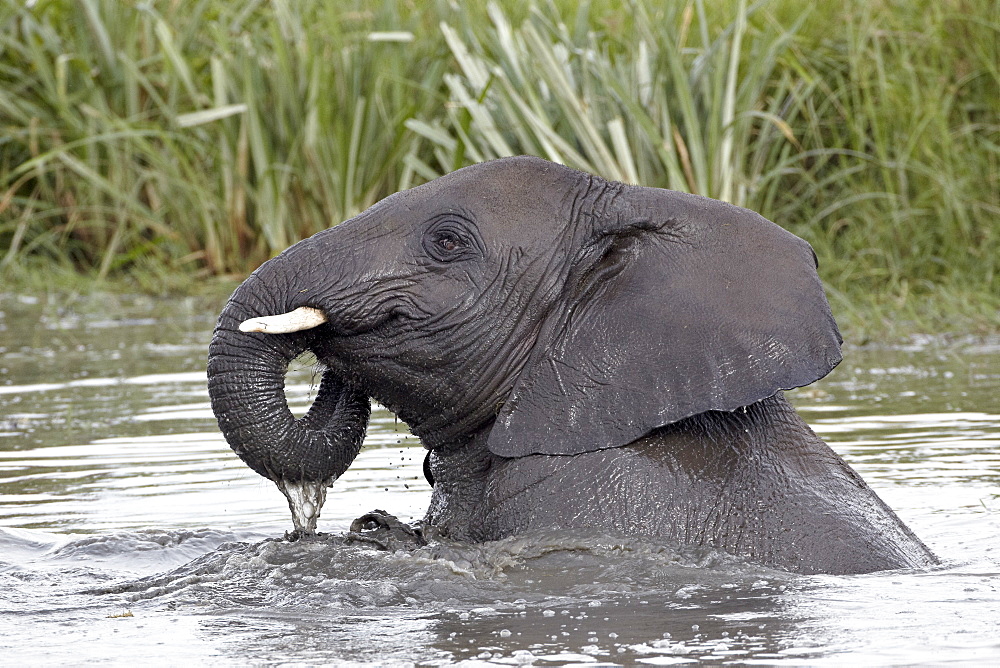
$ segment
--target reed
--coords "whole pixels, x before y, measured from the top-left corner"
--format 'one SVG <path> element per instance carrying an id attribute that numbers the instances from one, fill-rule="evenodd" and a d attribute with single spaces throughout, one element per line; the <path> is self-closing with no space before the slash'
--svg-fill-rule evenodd
<path id="1" fill-rule="evenodd" d="M 34 256 L 96 272 L 100 276 L 150 263 L 203 274 L 244 273 L 296 240 L 359 212 L 406 180 L 404 159 L 414 142 L 402 122 L 442 104 L 438 83 L 446 63 L 442 39 L 414 40 L 426 17 L 418 12 L 408 17 L 389 2 L 380 10 L 347 10 L 342 3 L 121 3 L 116 0 L 40 1 L 29 9 L 12 2 L 3 5 L 0 67 L 0 123 L 8 130 L 0 151 L 0 238 L 6 242 L 3 267 L 10 270 L 17 260 Z M 376 30 L 391 25 L 393 33 Z"/>
<path id="2" fill-rule="evenodd" d="M 1000 330 L 1000 23 L 1000 0 L 957 0 L 905 3 L 853 0 L 806 9 L 793 0 L 632 2 L 531 0 L 500 3 L 299 1 L 130 3 L 116 0 L 6 0 L 0 10 L 0 272 L 7 282 L 44 270 L 107 277 L 141 277 L 148 289 L 177 283 L 176 277 L 241 276 L 294 241 L 352 216 L 383 196 L 470 163 L 504 155 L 532 153 L 615 179 L 700 193 L 755 209 L 813 243 L 835 308 L 858 331 L 884 331 L 905 320 L 917 327 L 948 328 L 962 312 L 964 327 Z"/>

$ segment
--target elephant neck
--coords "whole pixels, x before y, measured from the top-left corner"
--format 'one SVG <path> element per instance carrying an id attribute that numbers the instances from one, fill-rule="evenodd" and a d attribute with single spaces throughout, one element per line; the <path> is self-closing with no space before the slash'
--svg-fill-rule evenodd
<path id="1" fill-rule="evenodd" d="M 425 447 L 433 451 L 451 452 L 467 449 L 473 444 L 480 444 L 483 449 L 496 417 L 495 412 L 486 408 L 473 412 L 462 413 L 445 410 L 424 415 L 414 414 L 402 408 L 392 411 L 410 427 L 412 433 L 420 438 Z"/>
<path id="2" fill-rule="evenodd" d="M 424 522 L 433 526 L 443 536 L 458 540 L 482 540 L 479 530 L 482 525 L 483 500 L 487 479 L 495 459 L 486 446 L 490 428 L 488 426 L 475 432 L 441 443 L 429 452 L 427 465 L 434 482 L 432 496 Z"/>

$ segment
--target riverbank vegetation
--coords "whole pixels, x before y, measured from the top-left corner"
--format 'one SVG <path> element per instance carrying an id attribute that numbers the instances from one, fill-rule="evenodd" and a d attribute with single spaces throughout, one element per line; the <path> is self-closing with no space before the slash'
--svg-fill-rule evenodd
<path id="1" fill-rule="evenodd" d="M 632 2 L 529 0 L 498 3 L 386 0 L 377 3 L 274 0 L 270 2 L 69 0 L 4 1 L 0 12 L 0 278 L 7 285 L 38 286 L 56 276 L 136 283 L 148 291 L 184 290 L 213 277 L 238 278 L 300 238 L 347 218 L 389 194 L 470 163 L 509 154 L 532 153 L 610 178 L 700 193 L 754 209 L 813 243 L 837 318 L 860 336 L 920 330 L 998 331 L 1000 322 L 1000 0 L 891 1 L 855 0 L 809 7 L 793 0 L 746 2 Z"/>

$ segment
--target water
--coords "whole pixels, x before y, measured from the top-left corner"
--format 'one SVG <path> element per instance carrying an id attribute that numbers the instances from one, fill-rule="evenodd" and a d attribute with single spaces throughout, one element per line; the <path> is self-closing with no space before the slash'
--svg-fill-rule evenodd
<path id="1" fill-rule="evenodd" d="M 846 361 L 826 380 L 791 395 L 802 413 L 946 563 L 937 569 L 856 576 L 796 576 L 747 565 L 722 555 L 612 537 L 558 534 L 521 537 L 482 546 L 436 544 L 413 551 L 381 551 L 343 538 L 353 518 L 379 507 L 409 522 L 421 516 L 429 500 L 418 443 L 385 411 L 375 411 L 365 450 L 331 490 L 319 521 L 320 540 L 289 543 L 279 539 L 292 527 L 287 502 L 275 486 L 247 469 L 230 451 L 216 429 L 204 385 L 204 356 L 218 304 L 105 297 L 89 300 L 37 299 L 0 296 L 0 653 L 6 664 L 126 663 L 175 664 L 191 661 L 228 665 L 297 663 L 417 665 L 668 665 L 694 662 L 779 665 L 959 663 L 1000 664 L 1000 342 L 920 340 L 894 349 L 848 349 Z M 289 378 L 292 410 L 304 412 L 315 384 L 314 370 L 305 362 Z"/>

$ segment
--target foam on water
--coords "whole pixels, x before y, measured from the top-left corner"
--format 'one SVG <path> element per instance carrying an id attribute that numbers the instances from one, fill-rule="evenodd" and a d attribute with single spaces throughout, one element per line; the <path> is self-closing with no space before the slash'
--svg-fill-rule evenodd
<path id="1" fill-rule="evenodd" d="M 692 577 L 704 583 L 761 582 L 761 578 L 788 576 L 743 563 L 728 555 L 707 549 L 686 549 L 624 537 L 555 532 L 544 535 L 523 536 L 477 545 L 441 540 L 413 549 L 380 550 L 349 535 L 322 534 L 292 542 L 277 538 L 254 543 L 227 543 L 167 573 L 116 585 L 114 592 L 130 594 L 130 601 L 150 600 L 185 592 L 204 604 L 219 594 L 228 602 L 236 589 L 256 605 L 302 605 L 310 607 L 363 608 L 408 605 L 427 610 L 462 604 L 478 606 L 501 597 L 533 604 L 564 598 L 592 608 L 601 607 L 601 596 L 665 593 L 689 599 L 700 587 L 691 585 Z M 256 593 L 251 597 L 244 588 L 250 584 Z"/>
<path id="2" fill-rule="evenodd" d="M 762 615 L 789 576 L 743 564 L 719 553 L 673 549 L 668 546 L 612 536 L 568 534 L 519 537 L 478 546 L 441 541 L 413 550 L 382 551 L 339 534 L 297 540 L 227 541 L 236 536 L 215 532 L 140 532 L 109 537 L 78 537 L 55 546 L 43 536 L 22 536 L 0 531 L 0 544 L 21 541 L 32 555 L 17 572 L 5 569 L 3 602 L 33 617 L 33 633 L 73 620 L 120 620 L 125 612 L 149 627 L 149 639 L 170 648 L 184 639 L 171 636 L 170 622 L 180 610 L 200 617 L 199 636 L 218 623 L 233 628 L 261 654 L 237 652 L 236 656 L 269 663 L 291 649 L 288 642 L 261 644 L 278 627 L 287 641 L 307 642 L 314 657 L 337 662 L 377 657 L 385 662 L 387 652 L 412 659 L 438 660 L 460 657 L 522 658 L 547 656 L 557 664 L 612 654 L 619 658 L 634 655 L 633 647 L 661 637 L 667 627 L 682 643 L 694 624 L 714 633 L 703 606 L 746 611 L 748 603 Z M 383 628 L 397 628 L 399 638 L 362 634 L 376 619 Z M 140 569 L 132 555 L 160 553 Z M 30 605 L 25 600 L 38 588 L 47 591 Z M 332 625 L 336 632 L 316 637 L 310 635 Z M 157 573 L 149 562 L 169 569 Z M 26 634 L 27 626 L 18 624 L 18 634 Z"/>

